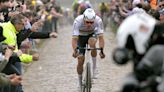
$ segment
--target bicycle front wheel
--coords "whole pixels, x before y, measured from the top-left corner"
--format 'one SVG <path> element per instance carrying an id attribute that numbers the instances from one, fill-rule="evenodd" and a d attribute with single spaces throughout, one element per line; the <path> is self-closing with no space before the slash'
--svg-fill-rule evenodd
<path id="1" fill-rule="evenodd" d="M 91 82 L 91 66 L 89 62 L 87 64 L 87 68 L 86 81 L 86 88 L 87 92 L 91 92 L 92 83 Z"/>
<path id="2" fill-rule="evenodd" d="M 82 88 L 82 92 L 91 92 L 92 83 L 91 82 L 91 66 L 89 62 L 86 64 L 86 70 L 84 78 L 84 82 Z"/>

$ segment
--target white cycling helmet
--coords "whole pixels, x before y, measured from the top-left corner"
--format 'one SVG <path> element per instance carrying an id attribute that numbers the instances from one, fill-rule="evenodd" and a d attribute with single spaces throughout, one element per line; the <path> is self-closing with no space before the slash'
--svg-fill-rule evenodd
<path id="1" fill-rule="evenodd" d="M 152 34 L 156 23 L 157 23 L 155 19 L 149 15 L 145 13 L 138 13 L 140 14 L 135 14 L 130 16 L 126 18 L 120 26 L 117 31 L 117 40 L 118 48 L 125 48 L 127 47 L 127 43 L 128 45 L 132 45 L 134 43 L 135 48 L 134 48 L 137 53 L 142 55 L 143 54 L 146 52 L 147 46 L 148 45 L 148 41 L 150 38 Z M 133 43 L 128 43 L 128 42 L 129 35 L 133 40 Z"/>
<path id="2" fill-rule="evenodd" d="M 96 16 L 96 14 L 92 8 L 89 8 L 85 10 L 83 14 L 84 16 L 84 20 L 89 21 L 94 21 Z"/>

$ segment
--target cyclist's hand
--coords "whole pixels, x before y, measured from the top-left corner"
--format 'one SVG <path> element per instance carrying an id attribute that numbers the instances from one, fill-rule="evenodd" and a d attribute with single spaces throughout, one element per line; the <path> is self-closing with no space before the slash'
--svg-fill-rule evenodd
<path id="1" fill-rule="evenodd" d="M 103 51 L 102 50 L 99 54 L 101 59 L 105 58 L 105 55 Z"/>

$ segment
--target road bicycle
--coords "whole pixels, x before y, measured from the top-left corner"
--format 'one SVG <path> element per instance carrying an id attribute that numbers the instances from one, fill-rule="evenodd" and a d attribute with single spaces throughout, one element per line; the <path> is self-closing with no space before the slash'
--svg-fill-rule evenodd
<path id="1" fill-rule="evenodd" d="M 90 53 L 91 50 L 100 50 L 103 54 L 102 48 L 90 48 L 87 46 L 83 48 L 81 47 L 76 48 L 79 50 L 82 49 L 86 50 L 85 62 L 84 66 L 85 64 L 84 68 L 82 81 L 82 85 L 81 89 L 82 87 L 82 92 L 91 92 L 92 84 L 92 77 L 91 79 L 92 75 L 92 71 L 93 72 L 92 68 L 92 64 L 90 56 L 91 56 Z"/>

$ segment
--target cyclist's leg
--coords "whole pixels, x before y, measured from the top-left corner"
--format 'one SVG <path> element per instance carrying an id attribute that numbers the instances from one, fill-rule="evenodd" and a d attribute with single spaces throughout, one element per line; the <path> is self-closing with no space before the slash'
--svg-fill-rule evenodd
<path id="1" fill-rule="evenodd" d="M 83 70 L 84 58 L 85 58 L 84 55 L 80 55 L 78 58 L 77 72 L 78 73 L 79 85 L 81 88 L 82 84 L 82 76 Z"/>
<path id="2" fill-rule="evenodd" d="M 93 70 L 92 68 L 93 72 L 93 79 L 95 77 L 96 65 L 96 63 L 97 59 L 96 61 L 97 51 L 96 50 L 92 50 L 91 53 L 93 64 L 93 68 L 92 66 Z M 89 38 L 88 43 L 91 48 L 96 48 L 97 37 L 93 37 L 93 36 Z"/>
<path id="3" fill-rule="evenodd" d="M 79 83 L 80 88 L 82 84 L 82 80 L 83 66 L 85 58 L 85 50 L 80 49 L 79 52 L 80 56 L 79 54 L 78 59 L 77 70 L 79 82 Z M 78 42 L 78 46 L 81 47 L 86 47 L 87 42 L 88 40 L 88 36 L 79 36 Z"/>

